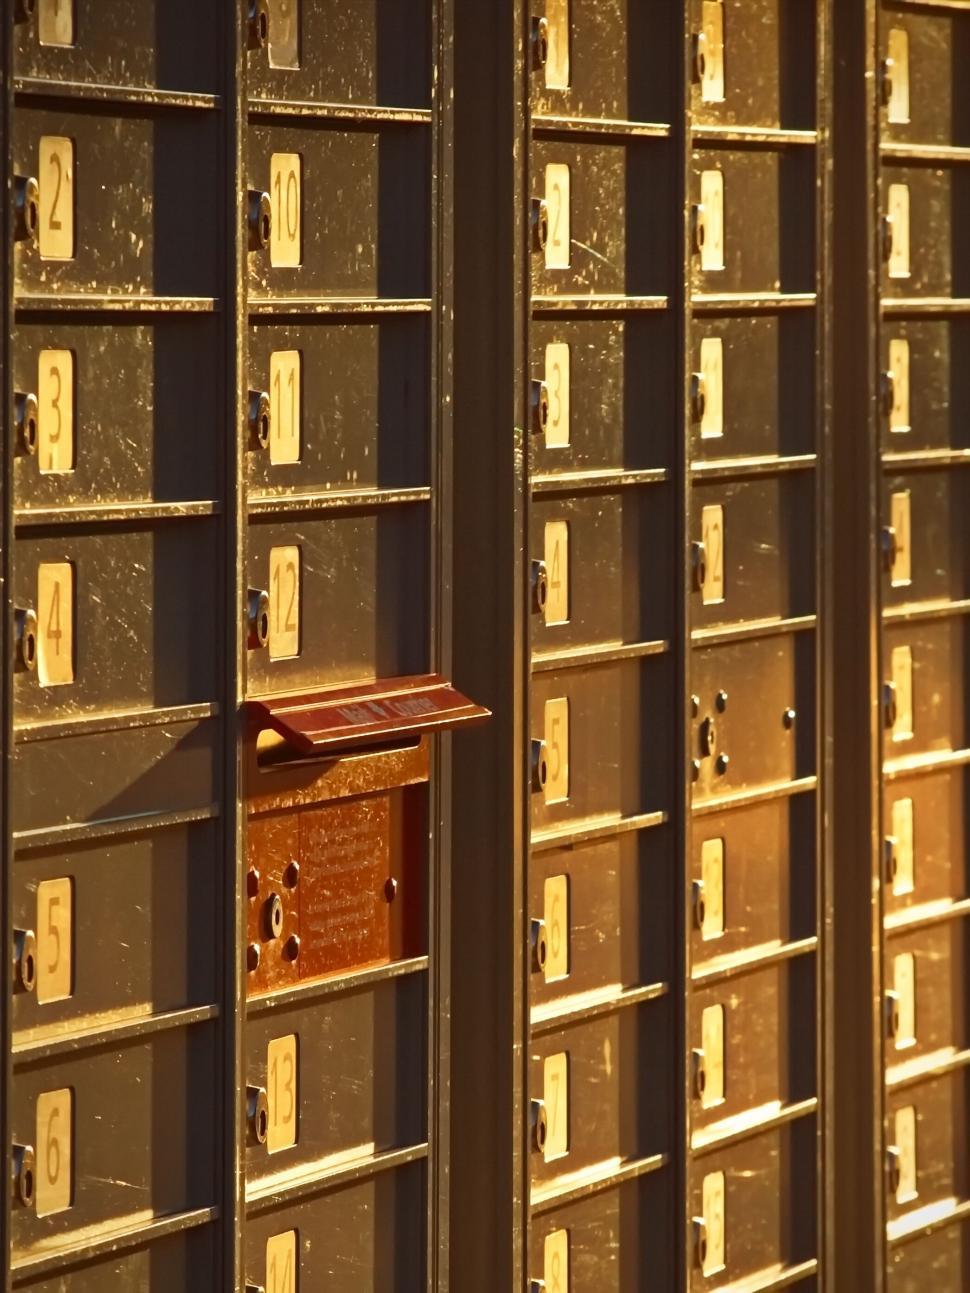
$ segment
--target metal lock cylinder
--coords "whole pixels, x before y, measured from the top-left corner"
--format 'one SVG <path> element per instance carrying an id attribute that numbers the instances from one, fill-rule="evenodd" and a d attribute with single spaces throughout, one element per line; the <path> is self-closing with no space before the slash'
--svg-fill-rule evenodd
<path id="1" fill-rule="evenodd" d="M 692 1052 L 692 1083 L 694 1096 L 698 1099 L 703 1099 L 707 1085 L 706 1062 L 705 1051 L 701 1048 L 695 1048 Z"/>
<path id="2" fill-rule="evenodd" d="M 706 545 L 701 541 L 694 541 L 691 548 L 691 553 L 693 584 L 695 591 L 702 591 L 706 580 Z"/>
<path id="3" fill-rule="evenodd" d="M 37 975 L 37 953 L 36 938 L 33 930 L 14 930 L 14 939 L 15 991 L 30 993 L 35 992 Z"/>
<path id="4" fill-rule="evenodd" d="M 706 410 L 706 386 L 703 374 L 695 371 L 691 376 L 690 383 L 690 404 L 692 420 L 696 423 L 702 423 Z"/>
<path id="5" fill-rule="evenodd" d="M 267 1141 L 269 1122 L 268 1099 L 265 1088 L 254 1086 L 247 1086 L 247 1123 L 251 1140 L 258 1145 L 264 1145 Z"/>
<path id="6" fill-rule="evenodd" d="M 20 445 L 24 452 L 32 456 L 37 452 L 39 429 L 39 405 L 35 393 L 17 393 L 15 397 L 15 419 Z"/>
<path id="7" fill-rule="evenodd" d="M 40 218 L 39 209 L 39 185 L 35 177 L 17 177 L 15 181 L 15 236 L 18 241 L 37 242 L 39 237 Z"/>
<path id="8" fill-rule="evenodd" d="M 249 50 L 258 51 L 267 48 L 269 42 L 270 26 L 270 16 L 268 0 L 250 0 L 248 16 L 247 41 Z"/>
<path id="9" fill-rule="evenodd" d="M 533 613 L 543 614 L 546 608 L 548 593 L 548 577 L 546 563 L 542 560 L 533 560 L 531 564 L 531 599 Z"/>
<path id="10" fill-rule="evenodd" d="M 264 450 L 269 446 L 271 434 L 271 404 L 268 392 L 251 390 L 249 394 L 248 411 L 248 418 L 250 437 L 255 447 Z"/>
<path id="11" fill-rule="evenodd" d="M 248 196 L 247 220 L 250 251 L 263 251 L 270 245 L 272 229 L 272 211 L 270 195 L 266 191 L 250 190 Z"/>
<path id="12" fill-rule="evenodd" d="M 270 601 L 268 593 L 264 590 L 249 589 L 248 596 L 247 616 L 248 632 L 248 645 L 251 650 L 265 648 L 269 639 L 270 613 Z"/>
<path id="13" fill-rule="evenodd" d="M 20 608 L 15 611 L 15 635 L 17 646 L 16 668 L 33 672 L 37 666 L 38 636 L 38 619 L 35 611 L 31 608 Z"/>
<path id="14" fill-rule="evenodd" d="M 548 241 L 549 218 L 547 202 L 543 199 L 533 198 L 531 205 L 531 225 L 533 250 L 538 253 L 544 252 Z"/>
<path id="15" fill-rule="evenodd" d="M 544 1151 L 547 1140 L 548 1130 L 547 1114 L 544 1101 L 539 1099 L 533 1099 L 530 1104 L 530 1116 L 532 1132 L 532 1142 L 534 1150 L 540 1153 Z"/>
<path id="16" fill-rule="evenodd" d="M 544 17 L 533 17 L 531 24 L 531 39 L 532 65 L 535 72 L 544 69 L 548 60 L 549 40 L 549 27 L 548 20 Z"/>
<path id="17" fill-rule="evenodd" d="M 35 1205 L 36 1175 L 35 1164 L 35 1153 L 32 1146 L 14 1144 L 12 1156 L 12 1170 L 15 1200 L 24 1208 L 33 1209 Z"/>
<path id="18" fill-rule="evenodd" d="M 888 573 L 892 571 L 896 563 L 898 552 L 898 541 L 896 529 L 891 525 L 887 525 L 882 528 L 881 537 L 881 546 L 884 568 Z"/>
<path id="19" fill-rule="evenodd" d="M 883 706 L 884 724 L 886 728 L 891 730 L 896 724 L 898 712 L 896 687 L 893 682 L 886 682 L 883 686 Z"/>
<path id="20" fill-rule="evenodd" d="M 702 1270 L 707 1260 L 707 1229 L 705 1219 L 696 1216 L 693 1221 L 693 1243 L 695 1262 Z"/>
<path id="21" fill-rule="evenodd" d="M 544 790 L 548 777 L 548 768 L 547 747 L 545 741 L 533 739 L 531 743 L 531 770 L 532 788 L 534 792 L 540 792 Z"/>
<path id="22" fill-rule="evenodd" d="M 531 413 L 531 427 L 534 435 L 544 435 L 548 429 L 549 411 L 549 392 L 547 384 L 544 380 L 533 379 L 531 383 L 530 395 Z"/>
<path id="23" fill-rule="evenodd" d="M 543 972 L 547 963 L 548 951 L 547 929 L 545 921 L 540 918 L 533 918 L 530 924 L 530 937 L 533 972 Z"/>

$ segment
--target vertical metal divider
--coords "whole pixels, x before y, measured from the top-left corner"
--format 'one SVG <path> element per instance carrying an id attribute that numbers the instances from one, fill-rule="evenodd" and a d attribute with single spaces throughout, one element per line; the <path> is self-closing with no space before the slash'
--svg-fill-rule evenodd
<path id="1" fill-rule="evenodd" d="M 521 856 L 513 914 L 515 945 L 513 960 L 516 972 L 515 1017 L 517 1024 L 514 1053 L 516 1061 L 514 1093 L 516 1134 L 513 1149 L 514 1181 L 522 1202 L 512 1239 L 514 1288 L 530 1288 L 531 1193 L 529 1068 L 530 1036 L 529 884 L 531 857 L 531 738 L 532 645 L 529 606 L 530 520 L 532 501 L 530 466 L 529 403 L 532 315 L 532 272 L 527 243 L 530 233 L 532 128 L 530 63 L 532 7 L 530 0 L 521 0 L 514 32 L 513 66 L 515 70 L 517 141 L 521 150 L 516 235 L 517 259 L 513 262 L 519 286 L 515 356 L 515 457 L 522 479 L 522 508 L 516 534 L 520 555 L 515 586 L 522 626 L 517 655 L 521 693 L 518 730 L 519 800 Z"/>
<path id="2" fill-rule="evenodd" d="M 873 340 L 877 291 L 874 226 L 877 200 L 875 189 L 875 9 L 873 0 L 834 6 L 833 184 L 835 197 L 832 269 L 835 286 L 833 318 L 832 551 L 840 557 L 832 588 L 834 635 L 832 686 L 834 756 L 830 807 L 835 826 L 831 900 L 833 916 L 833 972 L 839 991 L 833 1003 L 833 1044 L 837 1057 L 832 1144 L 833 1211 L 840 1221 L 832 1240 L 839 1289 L 881 1293 L 885 1286 L 885 1226 L 882 1184 L 881 961 L 880 913 L 877 888 L 880 752 L 877 697 L 879 693 L 876 456 L 876 346 Z"/>
<path id="3" fill-rule="evenodd" d="M 2 537 L 0 541 L 0 578 L 3 587 L 2 662 L 2 736 L 2 770 L 0 774 L 0 828 L 2 843 L 2 865 L 0 869 L 0 918 L 3 927 L 4 951 L 0 973 L 0 1040 L 3 1046 L 2 1075 L 0 1079 L 0 1122 L 2 1126 L 3 1169 L 0 1173 L 0 1289 L 10 1289 L 12 1162 L 10 1099 L 12 1076 L 12 1046 L 11 1015 L 12 965 L 11 872 L 13 856 L 10 807 L 12 739 L 13 604 L 11 578 L 11 559 L 13 532 L 11 494 L 13 429 L 10 422 L 13 399 L 9 357 L 12 316 L 13 272 L 12 224 L 13 184 L 10 144 L 13 96 L 11 25 L 13 21 L 12 3 L 5 2 L 0 9 L 0 67 L 2 71 L 2 99 L 0 133 L 4 162 L 3 188 L 4 200 L 0 226 L 3 241 L 2 296 L 2 338 L 0 342 L 0 387 L 2 391 L 3 465 L 0 474 L 0 510 L 2 514 Z"/>
<path id="4" fill-rule="evenodd" d="M 434 433 L 430 506 L 433 535 L 430 578 L 432 667 L 452 678 L 452 644 L 453 514 L 453 474 L 454 396 L 453 385 L 454 227 L 450 217 L 454 203 L 453 168 L 454 138 L 453 0 L 433 0 L 431 77 L 432 135 L 431 273 L 433 294 L 431 399 Z M 452 740 L 443 734 L 435 741 L 430 812 L 431 831 L 429 868 L 428 1097 L 427 1111 L 429 1148 L 427 1289 L 447 1293 L 450 1284 L 449 1231 L 450 1010 L 451 1006 L 451 842 Z"/>
<path id="5" fill-rule="evenodd" d="M 222 1227 L 223 1289 L 235 1293 L 244 1287 L 243 1228 L 245 1217 L 245 1190 L 243 1130 L 245 1089 L 244 1038 L 246 993 L 242 964 L 246 915 L 242 862 L 243 854 L 244 807 L 241 791 L 241 742 L 240 709 L 245 687 L 245 649 L 242 614 L 245 598 L 245 518 L 243 438 L 246 414 L 247 295 L 246 250 L 243 235 L 245 185 L 244 142 L 248 105 L 244 0 L 237 0 L 226 8 L 225 71 L 223 90 L 225 173 L 224 187 L 226 244 L 224 303 L 226 369 L 224 442 L 225 450 L 223 549 L 225 627 L 222 710 L 224 740 L 222 822 L 224 865 L 223 957 L 224 1129 Z"/>
<path id="6" fill-rule="evenodd" d="M 816 927 L 821 941 L 816 963 L 816 1070 L 821 1112 L 817 1134 L 817 1250 L 820 1268 L 819 1288 L 829 1288 L 836 1275 L 835 1242 L 834 1118 L 836 1069 L 834 1047 L 834 961 L 832 948 L 834 852 L 831 825 L 834 704 L 831 684 L 836 660 L 832 605 L 836 563 L 832 535 L 832 393 L 833 269 L 832 265 L 833 189 L 830 163 L 834 120 L 832 110 L 832 0 L 821 0 L 818 11 L 816 99 L 816 170 L 820 219 L 816 235 L 816 289 L 820 306 L 816 321 L 817 346 L 822 370 L 816 377 L 817 420 L 817 467 L 815 501 L 816 547 L 816 603 L 819 615 L 816 708 L 816 723 L 820 786 L 816 801 Z"/>
<path id="7" fill-rule="evenodd" d="M 453 832 L 451 1051 L 450 1259 L 466 1293 L 521 1293 L 524 1276 L 521 1219 L 525 1196 L 523 1130 L 526 1124 L 524 1025 L 525 926 L 524 916 L 528 719 L 524 698 L 526 635 L 524 428 L 526 408 L 524 345 L 526 295 L 524 291 L 525 195 L 523 0 L 480 5 L 458 3 L 454 10 L 454 389 L 455 393 L 453 607 L 455 681 L 494 713 L 491 722 L 472 736 L 453 736 Z"/>
<path id="8" fill-rule="evenodd" d="M 679 113 L 672 120 L 672 146 L 678 149 L 677 192 L 671 197 L 679 214 L 679 256 L 675 294 L 671 304 L 679 320 L 677 354 L 680 379 L 674 416 L 680 431 L 673 471 L 677 501 L 674 551 L 680 554 L 680 577 L 676 585 L 676 639 L 675 684 L 679 691 L 673 755 L 677 772 L 672 781 L 675 796 L 673 829 L 677 864 L 676 884 L 672 885 L 675 924 L 673 994 L 675 1043 L 679 1077 L 672 1113 L 676 1125 L 670 1142 L 677 1146 L 676 1160 L 672 1165 L 676 1241 L 674 1272 L 675 1288 L 687 1290 L 690 1285 L 691 1245 L 688 1186 L 690 1151 L 690 1068 L 687 1060 L 690 977 L 690 936 L 691 908 L 686 896 L 691 879 L 692 784 L 688 772 L 688 743 L 691 726 L 691 596 L 690 510 L 691 506 L 689 388 L 691 380 L 690 343 L 692 320 L 690 279 L 691 267 L 690 224 L 691 113 L 690 103 L 691 29 L 691 0 L 681 0 L 675 25 L 680 45 Z"/>

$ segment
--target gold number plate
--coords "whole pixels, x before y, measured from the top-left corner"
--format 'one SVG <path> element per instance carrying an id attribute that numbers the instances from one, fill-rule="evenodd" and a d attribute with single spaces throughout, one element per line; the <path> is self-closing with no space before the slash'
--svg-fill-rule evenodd
<path id="1" fill-rule="evenodd" d="M 70 998 L 72 994 L 73 960 L 73 882 L 69 877 L 39 883 L 37 891 L 37 1000 L 41 1005 Z"/>
<path id="2" fill-rule="evenodd" d="M 294 1146 L 297 1142 L 298 1110 L 298 1042 L 295 1033 L 287 1036 L 270 1041 L 267 1050 L 267 1077 L 268 1127 L 266 1145 L 269 1153 L 274 1153 Z"/>
<path id="3" fill-rule="evenodd" d="M 702 1015 L 702 1046 L 705 1064 L 705 1083 L 701 1101 L 703 1108 L 710 1108 L 723 1102 L 725 1097 L 724 1022 L 724 1006 L 717 1005 L 704 1008 Z"/>
<path id="4" fill-rule="evenodd" d="M 566 875 L 558 875 L 544 880 L 544 921 L 546 929 L 546 959 L 543 972 L 547 982 L 567 977 L 569 972 L 569 894 L 568 879 Z"/>
<path id="5" fill-rule="evenodd" d="M 724 270 L 724 185 L 723 172 L 716 170 L 704 170 L 701 175 L 701 204 L 703 212 L 703 224 L 704 234 L 701 250 L 701 267 L 704 272 L 720 271 Z"/>
<path id="6" fill-rule="evenodd" d="M 269 30 L 268 51 L 270 67 L 281 69 L 295 69 L 299 67 L 300 44 L 299 40 L 300 26 L 300 0 L 269 0 Z"/>
<path id="7" fill-rule="evenodd" d="M 273 352 L 270 358 L 270 385 L 271 407 L 270 462 L 275 465 L 299 462 L 301 452 L 301 352 L 297 350 Z"/>
<path id="8" fill-rule="evenodd" d="M 548 587 L 544 613 L 545 624 L 550 625 L 565 623 L 569 618 L 569 527 L 566 521 L 546 522 L 544 529 L 544 557 L 548 580 Z"/>
<path id="9" fill-rule="evenodd" d="M 545 803 L 550 804 L 566 800 L 569 795 L 569 702 L 565 697 L 545 701 L 544 712 L 544 737 L 547 754 L 547 776 L 543 791 Z"/>
<path id="10" fill-rule="evenodd" d="M 706 1237 L 706 1247 L 702 1268 L 704 1276 L 708 1277 L 724 1269 L 726 1258 L 726 1217 L 725 1174 L 719 1171 L 706 1175 L 703 1180 L 702 1189 L 702 1206 Z"/>
<path id="11" fill-rule="evenodd" d="M 907 30 L 892 27 L 888 34 L 888 62 L 887 73 L 891 79 L 891 87 L 887 111 L 888 121 L 893 124 L 907 124 L 910 120 L 909 44 Z"/>
<path id="12" fill-rule="evenodd" d="M 700 353 L 700 369 L 703 382 L 704 406 L 701 422 L 701 438 L 714 438 L 723 436 L 723 343 L 721 338 L 709 337 L 702 339 Z"/>
<path id="13" fill-rule="evenodd" d="M 893 893 L 902 895 L 913 891 L 915 883 L 914 844 L 914 806 L 911 797 L 894 801 L 892 808 L 892 833 L 896 841 L 896 865 L 893 886 Z"/>
<path id="14" fill-rule="evenodd" d="M 564 164 L 550 163 L 545 167 L 545 196 L 548 212 L 548 232 L 545 250 L 545 268 L 550 269 L 568 268 L 570 264 L 570 167 Z"/>
<path id="15" fill-rule="evenodd" d="M 39 0 L 38 11 L 38 37 L 41 45 L 66 47 L 73 45 L 75 40 L 75 0 Z"/>
<path id="16" fill-rule="evenodd" d="M 706 940 L 720 936 L 724 931 L 723 873 L 724 869 L 724 842 L 722 837 L 703 841 L 701 852 L 701 866 L 704 901 L 704 917 L 701 928 L 702 937 Z"/>
<path id="17" fill-rule="evenodd" d="M 270 552 L 270 629 L 268 646 L 270 659 L 292 658 L 300 653 L 301 581 L 301 552 L 298 546 L 273 547 Z"/>
<path id="18" fill-rule="evenodd" d="M 545 69 L 545 84 L 548 89 L 568 89 L 570 82 L 570 35 L 569 0 L 546 0 L 546 16 L 548 24 L 548 51 Z"/>
<path id="19" fill-rule="evenodd" d="M 73 1096 L 71 1089 L 66 1088 L 38 1095 L 36 1109 L 36 1173 L 35 1196 L 37 1214 L 40 1218 L 70 1209 L 72 1198 Z"/>
<path id="20" fill-rule="evenodd" d="M 910 345 L 908 340 L 897 338 L 889 341 L 889 368 L 893 383 L 893 401 L 890 413 L 890 431 L 895 432 L 908 432 L 911 428 L 910 393 Z"/>
<path id="21" fill-rule="evenodd" d="M 39 250 L 41 258 L 51 260 L 71 260 L 75 255 L 74 203 L 75 151 L 73 141 L 68 137 L 42 136 L 39 142 Z"/>
<path id="22" fill-rule="evenodd" d="M 724 563 L 724 518 L 722 505 L 709 505 L 702 508 L 702 536 L 705 554 L 705 566 L 702 590 L 702 600 L 705 605 L 723 602 L 725 598 Z"/>
<path id="23" fill-rule="evenodd" d="M 915 956 L 911 953 L 902 953 L 893 958 L 893 982 L 898 1001 L 899 1021 L 895 1042 L 896 1049 L 904 1049 L 914 1045 L 916 1041 L 916 1011 Z"/>
<path id="24" fill-rule="evenodd" d="M 891 278 L 905 278 L 910 276 L 910 190 L 906 184 L 890 184 L 888 192 L 888 212 L 891 223 L 891 241 L 888 272 Z"/>
<path id="25" fill-rule="evenodd" d="M 266 1243 L 266 1293 L 298 1293 L 297 1234 L 295 1229 L 269 1237 Z"/>
<path id="26" fill-rule="evenodd" d="M 543 1153 L 544 1161 L 549 1161 L 567 1155 L 569 1147 L 569 1125 L 568 1056 L 564 1051 L 545 1058 L 543 1072 L 543 1096 L 547 1120 L 547 1133 Z"/>
<path id="27" fill-rule="evenodd" d="M 891 497 L 891 524 L 895 532 L 895 556 L 892 567 L 891 582 L 893 586 L 903 586 L 911 583 L 912 564 L 911 555 L 911 495 L 909 490 L 893 493 Z"/>
<path id="28" fill-rule="evenodd" d="M 721 0 L 703 0 L 702 18 L 704 66 L 701 81 L 701 97 L 703 102 L 708 103 L 723 102 L 725 97 L 724 54 L 724 12 Z"/>
<path id="29" fill-rule="evenodd" d="M 917 1122 L 915 1106 L 907 1106 L 896 1110 L 894 1121 L 895 1142 L 899 1153 L 899 1175 L 896 1202 L 910 1201 L 918 1195 L 917 1164 Z"/>
<path id="30" fill-rule="evenodd" d="M 74 566 L 68 562 L 39 564 L 38 571 L 37 613 L 39 623 L 38 652 L 38 678 L 41 685 L 46 687 L 72 683 L 75 677 L 74 656 Z"/>
<path id="31" fill-rule="evenodd" d="M 570 1287 L 569 1264 L 569 1235 L 567 1230 L 559 1229 L 548 1234 L 544 1241 L 544 1277 L 546 1288 L 545 1293 L 569 1293 Z"/>
<path id="32" fill-rule="evenodd" d="M 37 450 L 39 471 L 44 474 L 71 472 L 74 468 L 74 354 L 67 350 L 42 350 L 38 357 L 38 443 Z"/>
<path id="33" fill-rule="evenodd" d="M 546 346 L 545 357 L 545 378 L 549 394 L 549 414 L 544 443 L 549 448 L 567 447 L 570 442 L 570 346 L 563 343 L 553 343 Z"/>
<path id="34" fill-rule="evenodd" d="M 899 741 L 912 738 L 914 733 L 913 696 L 913 671 L 912 650 L 908 645 L 893 648 L 891 658 L 892 680 L 895 686 L 896 718 L 892 731 L 893 739 Z"/>
<path id="35" fill-rule="evenodd" d="M 274 153 L 271 157 L 270 191 L 272 206 L 272 222 L 270 246 L 270 262 L 273 267 L 295 267 L 300 265 L 302 260 L 302 158 L 299 154 L 287 153 Z"/>

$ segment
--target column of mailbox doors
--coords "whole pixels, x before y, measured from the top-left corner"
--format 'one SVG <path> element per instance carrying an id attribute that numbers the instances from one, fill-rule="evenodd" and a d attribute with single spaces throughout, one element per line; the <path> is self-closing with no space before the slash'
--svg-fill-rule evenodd
<path id="1" fill-rule="evenodd" d="M 82 1291 L 119 1286 L 211 1289 L 217 1286 L 221 1075 L 220 968 L 222 615 L 221 543 L 223 336 L 221 37 L 216 5 L 37 2 L 4 5 L 5 92 L 9 117 L 6 151 L 12 243 L 7 354 L 8 607 L 14 631 L 6 806 L 5 892 L 13 959 L 5 1117 L 13 1169 L 3 1257 L 4 1286 Z"/>
<path id="2" fill-rule="evenodd" d="M 431 246 L 442 155 L 432 72 L 442 8 L 426 0 L 378 6 L 272 0 L 264 42 L 261 5 L 252 9 L 244 164 L 248 183 L 246 558 L 250 634 L 246 696 L 253 698 L 370 678 L 420 674 L 441 653 L 433 627 L 439 559 L 437 483 L 442 471 L 435 406 L 444 389 L 436 378 L 438 256 Z M 248 946 L 245 1045 L 247 1108 L 245 1267 L 247 1285 L 275 1293 L 317 1288 L 419 1290 L 447 1274 L 436 1265 L 433 1217 L 441 1155 L 432 1130 L 447 1098 L 435 1067 L 436 958 L 438 887 L 427 867 L 428 817 L 413 821 L 395 793 L 374 800 L 373 821 L 354 804 L 307 810 L 305 788 L 285 799 L 260 781 L 249 750 L 246 761 Z M 381 877 L 377 902 L 405 904 L 381 967 L 360 968 L 373 957 L 363 929 L 373 920 L 364 891 L 386 830 L 411 853 L 403 872 Z M 407 768 L 423 754 L 388 755 Z M 375 789 L 358 773 L 352 792 Z"/>
<path id="3" fill-rule="evenodd" d="M 893 1291 L 965 1287 L 970 1273 L 965 1225 L 970 1193 L 965 1127 L 970 1049 L 966 978 L 968 717 L 966 700 L 968 579 L 966 539 L 969 442 L 966 429 L 969 277 L 964 232 L 970 205 L 970 108 L 963 67 L 970 37 L 970 6 L 883 3 L 876 7 L 878 238 L 877 371 L 880 375 L 877 482 L 880 520 L 882 785 L 883 1065 L 883 1163 L 887 1287 Z"/>
<path id="4" fill-rule="evenodd" d="M 423 1288 L 437 1265 L 433 1219 L 440 1152 L 429 1144 L 429 1107 L 447 1109 L 427 1016 L 437 994 L 436 868 L 424 871 L 435 798 L 420 821 L 394 818 L 418 859 L 403 936 L 386 967 L 314 984 L 268 978 L 242 1017 L 232 1010 L 253 969 L 253 947 L 221 936 L 242 897 L 240 937 L 265 897 L 236 849 L 239 802 L 236 699 L 368 677 L 424 672 L 441 654 L 434 578 L 443 574 L 437 484 L 445 467 L 434 410 L 444 386 L 438 351 L 433 155 L 444 155 L 440 116 L 433 111 L 431 63 L 442 44 L 441 8 L 423 0 L 382 10 L 270 0 L 224 12 L 215 3 L 28 0 L 4 7 L 12 286 L 8 387 L 12 544 L 6 554 L 13 633 L 7 908 L 13 948 L 5 1118 L 13 1150 L 4 1281 L 39 1290 L 267 1288 Z M 253 1122 L 239 1092 L 245 1196 L 236 1194 L 234 1076 L 269 1097 Z M 289 966 L 315 949 L 307 930 L 276 941 Z M 238 467 L 243 473 L 245 523 L 234 544 Z M 243 592 L 267 592 L 265 629 Z M 226 390 L 227 354 L 247 389 Z M 300 866 L 277 878 L 293 892 Z M 223 624 L 224 600 L 240 629 Z"/>
<path id="5" fill-rule="evenodd" d="M 529 14 L 530 319 L 527 346 L 530 381 L 528 548 L 531 564 L 531 842 L 527 865 L 530 938 L 527 1004 L 528 1180 L 525 1258 L 532 1289 L 550 1292 L 674 1287 L 675 1251 L 673 1141 L 676 1053 L 670 985 L 674 954 L 674 803 L 676 580 L 676 296 L 676 229 L 680 190 L 672 128 L 680 95 L 678 5 L 632 2 L 619 14 L 594 0 L 548 0 Z"/>
<path id="6" fill-rule="evenodd" d="M 686 422 L 690 559 L 688 629 L 688 773 L 691 783 L 686 860 L 687 962 L 687 1283 L 692 1288 L 820 1288 L 819 1193 L 820 771 L 817 730 L 822 643 L 816 537 L 821 488 L 823 314 L 820 180 L 823 172 L 825 6 L 778 0 L 695 0 L 689 7 L 688 293 Z"/>

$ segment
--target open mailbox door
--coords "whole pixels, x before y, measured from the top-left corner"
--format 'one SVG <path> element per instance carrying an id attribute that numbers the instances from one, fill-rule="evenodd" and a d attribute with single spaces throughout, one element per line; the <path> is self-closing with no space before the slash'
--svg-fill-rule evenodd
<path id="1" fill-rule="evenodd" d="M 421 675 L 247 702 L 247 796 L 248 992 L 251 997 L 291 984 L 427 954 L 428 793 L 431 771 L 430 735 L 485 721 L 490 712 L 467 699 L 440 675 Z"/>

